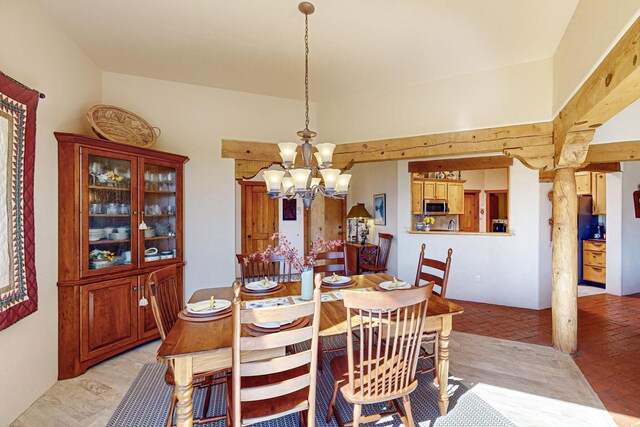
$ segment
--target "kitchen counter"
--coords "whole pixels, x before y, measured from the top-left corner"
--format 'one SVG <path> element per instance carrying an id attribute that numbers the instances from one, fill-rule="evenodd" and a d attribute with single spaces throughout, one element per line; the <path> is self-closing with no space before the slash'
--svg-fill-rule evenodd
<path id="1" fill-rule="evenodd" d="M 510 236 L 513 234 L 506 232 L 481 232 L 447 231 L 441 230 L 435 231 L 437 230 L 429 231 L 422 231 L 408 230 L 407 233 L 412 234 L 427 234 L 442 235 L 447 234 L 452 235 L 468 235 L 491 236 Z"/>

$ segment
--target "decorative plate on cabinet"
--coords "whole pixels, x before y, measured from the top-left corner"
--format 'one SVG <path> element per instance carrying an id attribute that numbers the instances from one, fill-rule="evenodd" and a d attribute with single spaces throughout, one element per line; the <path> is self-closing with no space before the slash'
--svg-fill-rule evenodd
<path id="1" fill-rule="evenodd" d="M 152 127 L 148 122 L 136 114 L 121 108 L 109 105 L 101 105 L 93 105 L 87 112 L 87 118 L 89 123 L 97 136 L 103 139 L 135 146 L 148 148 L 155 144 L 160 134 L 160 129 L 156 127 Z"/>

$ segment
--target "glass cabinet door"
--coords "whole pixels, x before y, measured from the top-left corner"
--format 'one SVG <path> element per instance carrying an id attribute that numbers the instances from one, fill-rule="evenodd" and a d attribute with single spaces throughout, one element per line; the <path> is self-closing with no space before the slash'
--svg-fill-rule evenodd
<path id="1" fill-rule="evenodd" d="M 83 151 L 82 201 L 83 211 L 83 275 L 103 274 L 105 269 L 128 269 L 135 268 L 137 253 L 136 247 L 137 231 L 134 219 L 136 186 L 135 177 L 137 164 L 135 157 L 119 156 L 92 150 Z"/>
<path id="2" fill-rule="evenodd" d="M 177 241 L 176 236 L 179 231 L 176 227 L 178 223 L 177 219 L 178 211 L 176 192 L 178 184 L 177 167 L 169 163 L 165 164 L 159 163 L 144 163 L 139 167 L 143 170 L 141 188 L 143 195 L 142 199 L 143 219 L 146 227 L 140 235 L 144 242 L 142 259 L 144 264 L 172 260 L 177 257 Z"/>

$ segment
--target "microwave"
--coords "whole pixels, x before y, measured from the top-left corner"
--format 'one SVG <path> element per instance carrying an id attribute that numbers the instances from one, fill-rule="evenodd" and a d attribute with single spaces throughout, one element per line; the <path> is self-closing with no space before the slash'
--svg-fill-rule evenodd
<path id="1" fill-rule="evenodd" d="M 449 209 L 447 201 L 443 199 L 424 199 L 423 204 L 423 215 L 448 215 Z"/>

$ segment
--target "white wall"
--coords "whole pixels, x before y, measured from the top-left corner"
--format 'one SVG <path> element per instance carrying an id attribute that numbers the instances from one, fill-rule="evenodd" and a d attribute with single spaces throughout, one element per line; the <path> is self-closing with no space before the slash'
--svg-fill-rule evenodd
<path id="1" fill-rule="evenodd" d="M 185 295 L 191 295 L 196 289 L 215 286 L 228 286 L 235 276 L 235 259 L 236 225 L 234 160 L 221 158 L 221 142 L 222 138 L 279 142 L 293 139 L 301 125 L 300 116 L 304 106 L 301 101 L 243 93 L 112 73 L 103 73 L 103 100 L 138 113 L 152 124 L 163 130 L 155 149 L 186 154 L 190 159 L 185 168 L 185 257 L 187 262 L 185 280 Z M 315 123 L 315 115 L 310 118 Z"/>
<path id="2" fill-rule="evenodd" d="M 361 141 L 383 138 L 430 134 L 451 131 L 544 121 L 551 120 L 552 84 L 552 60 L 543 60 L 490 71 L 415 85 L 397 87 L 389 90 L 324 101 L 318 107 L 318 122 L 324 136 L 338 143 Z"/>
<path id="3" fill-rule="evenodd" d="M 56 381 L 57 375 L 57 246 L 57 143 L 53 135 L 53 131 L 89 132 L 85 117 L 88 107 L 101 100 L 101 73 L 97 68 L 38 7 L 33 0 L 0 0 L 0 20 L 3 34 L 11 38 L 0 44 L 0 70 L 12 77 L 46 94 L 46 99 L 40 100 L 37 112 L 37 132 L 35 166 L 35 227 L 36 265 L 38 288 L 38 311 L 0 332 L 0 425 L 4 426 L 11 422 Z"/>
<path id="4" fill-rule="evenodd" d="M 614 2 L 598 0 L 581 0 L 578 5 L 553 57 L 553 111 L 555 116 L 593 71 L 628 28 L 633 23 L 640 13 L 640 0 L 618 0 Z"/>
<path id="5" fill-rule="evenodd" d="M 540 309 L 551 307 L 552 265 L 551 267 L 552 255 L 552 242 L 550 238 L 551 228 L 549 224 L 549 219 L 552 218 L 552 204 L 548 198 L 548 194 L 553 188 L 553 183 L 543 183 L 539 185 L 539 249 L 538 266 L 539 298 L 538 305 Z"/>
<path id="6" fill-rule="evenodd" d="M 398 196 L 397 189 L 398 161 L 391 162 L 365 163 L 356 165 L 351 169 L 352 176 L 349 195 L 347 213 L 352 206 L 358 203 L 364 203 L 368 212 L 372 215 L 374 211 L 373 200 L 373 194 L 386 193 L 386 225 L 372 225 L 369 234 L 369 243 L 378 244 L 378 233 L 388 233 L 394 236 L 391 246 L 388 263 L 388 274 L 397 276 L 398 242 L 398 232 L 397 201 Z M 410 279 L 404 276 L 405 280 Z"/>
<path id="7" fill-rule="evenodd" d="M 640 264 L 638 261 L 638 255 L 640 252 L 640 218 L 636 218 L 633 205 L 633 192 L 639 190 L 640 180 L 640 162 L 625 162 L 622 180 L 621 204 L 622 212 L 622 229 L 624 233 L 622 240 L 622 294 L 626 295 L 640 292 Z M 609 256 L 609 240 L 607 243 L 607 259 Z M 607 231 L 607 239 L 609 239 L 609 231 Z M 609 202 L 606 207 L 609 208 Z"/>
<path id="8" fill-rule="evenodd" d="M 539 194 L 538 173 L 525 167 L 517 161 L 510 169 L 510 225 L 513 235 L 504 235 L 500 233 L 491 233 L 483 235 L 437 234 L 409 234 L 411 197 L 410 190 L 410 176 L 406 171 L 408 162 L 402 160 L 398 165 L 398 226 L 399 244 L 398 273 L 401 278 L 411 281 L 415 276 L 418 256 L 421 244 L 426 243 L 428 257 L 445 259 L 448 247 L 453 249 L 452 264 L 447 294 L 450 298 L 537 309 L 539 305 L 539 271 L 538 267 L 539 253 Z M 475 283 L 475 275 L 480 275 L 480 283 Z"/>

